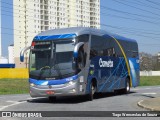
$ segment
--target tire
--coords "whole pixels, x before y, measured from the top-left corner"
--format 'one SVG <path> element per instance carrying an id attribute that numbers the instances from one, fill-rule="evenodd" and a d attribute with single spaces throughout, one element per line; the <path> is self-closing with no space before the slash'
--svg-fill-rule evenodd
<path id="1" fill-rule="evenodd" d="M 50 96 L 48 97 L 49 101 L 49 102 L 53 102 L 56 101 L 56 96 Z"/>
<path id="2" fill-rule="evenodd" d="M 93 81 L 90 85 L 90 93 L 88 95 L 88 100 L 91 101 L 93 100 L 96 89 L 97 88 L 93 85 Z"/>
<path id="3" fill-rule="evenodd" d="M 129 78 L 126 78 L 125 85 L 124 93 L 126 94 L 130 93 L 130 82 Z"/>

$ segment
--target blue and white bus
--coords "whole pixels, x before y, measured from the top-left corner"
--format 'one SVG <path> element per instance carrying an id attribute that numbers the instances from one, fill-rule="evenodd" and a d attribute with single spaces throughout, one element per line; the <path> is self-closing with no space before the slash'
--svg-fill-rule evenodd
<path id="1" fill-rule="evenodd" d="M 102 30 L 90 28 L 80 27 L 72 27 L 74 28 L 69 28 L 50 30 L 41 33 L 35 36 L 30 47 L 24 48 L 21 52 L 21 62 L 24 58 L 24 54 L 26 50 L 30 49 L 29 66 L 29 73 L 30 95 L 33 97 L 47 97 L 50 99 L 54 99 L 58 96 L 66 96 L 83 95 L 87 95 L 89 100 L 92 100 L 95 93 L 112 92 L 116 90 L 122 90 L 126 93 L 130 93 L 130 87 L 134 87 L 138 86 L 139 82 L 139 63 L 138 46 L 135 40 L 130 39 L 106 32 Z"/>

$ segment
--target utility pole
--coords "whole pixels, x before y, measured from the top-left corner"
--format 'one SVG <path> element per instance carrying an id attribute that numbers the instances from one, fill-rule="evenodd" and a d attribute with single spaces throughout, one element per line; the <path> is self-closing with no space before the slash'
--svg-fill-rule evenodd
<path id="1" fill-rule="evenodd" d="M 25 11 L 24 9 L 25 15 L 24 13 L 25 22 L 24 20 L 25 24 L 25 47 L 27 47 L 27 22 L 26 24 L 27 20 L 26 22 L 26 15 L 27 17 L 26 13 L 27 7 L 26 9 L 27 3 L 26 5 L 26 0 L 24 0 L 24 7 Z M 26 57 L 25 59 L 26 69 L 28 65 L 27 61 L 28 61 L 27 55 L 27 51 L 25 55 Z"/>

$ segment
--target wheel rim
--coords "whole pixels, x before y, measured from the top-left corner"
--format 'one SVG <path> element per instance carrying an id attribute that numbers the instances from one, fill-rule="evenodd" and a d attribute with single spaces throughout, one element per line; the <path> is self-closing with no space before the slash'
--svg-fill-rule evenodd
<path id="1" fill-rule="evenodd" d="M 94 89 L 95 89 L 93 85 L 92 84 L 91 90 L 92 92 L 92 96 L 94 93 Z"/>
<path id="2" fill-rule="evenodd" d="M 128 81 L 127 84 L 127 92 L 130 91 L 130 86 Z"/>

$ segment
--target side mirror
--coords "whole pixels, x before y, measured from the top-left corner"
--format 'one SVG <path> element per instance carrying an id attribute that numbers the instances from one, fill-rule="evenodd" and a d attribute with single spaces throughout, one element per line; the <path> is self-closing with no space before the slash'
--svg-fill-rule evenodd
<path id="1" fill-rule="evenodd" d="M 78 52 L 80 48 L 80 47 L 84 45 L 84 42 L 80 42 L 77 44 L 76 45 L 74 49 L 73 57 L 76 58 L 78 58 Z"/>
<path id="2" fill-rule="evenodd" d="M 30 46 L 28 47 L 26 47 L 21 50 L 20 55 L 20 61 L 23 62 L 24 62 L 24 53 L 32 47 Z"/>
<path id="3" fill-rule="evenodd" d="M 79 42 L 78 45 L 77 43 L 74 49 L 73 56 L 72 66 L 73 70 L 77 70 L 78 66 L 78 63 L 77 62 L 79 61 L 77 60 L 79 55 L 77 54 L 79 54 L 79 50 L 81 47 L 82 46 L 85 44 L 83 42 Z"/>

